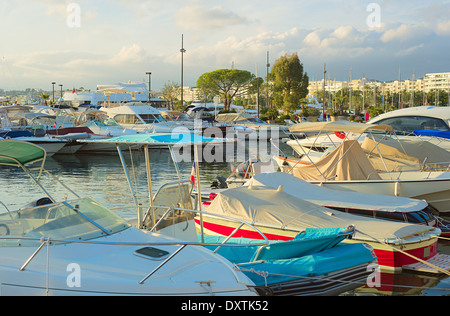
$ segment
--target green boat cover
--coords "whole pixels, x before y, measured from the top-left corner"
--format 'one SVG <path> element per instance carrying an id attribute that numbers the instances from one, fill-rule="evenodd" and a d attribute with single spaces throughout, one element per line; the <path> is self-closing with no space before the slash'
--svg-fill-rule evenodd
<path id="1" fill-rule="evenodd" d="M 6 165 L 19 166 L 19 164 L 25 165 L 33 163 L 37 161 L 43 160 L 46 154 L 44 149 L 36 145 L 26 142 L 10 140 L 0 140 L 0 165 Z"/>

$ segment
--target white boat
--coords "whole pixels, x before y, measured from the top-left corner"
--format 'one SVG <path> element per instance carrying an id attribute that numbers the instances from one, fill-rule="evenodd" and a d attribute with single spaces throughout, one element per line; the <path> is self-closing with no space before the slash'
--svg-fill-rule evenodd
<path id="1" fill-rule="evenodd" d="M 441 230 L 441 236 L 450 236 L 450 226 L 448 221 L 438 217 L 435 210 L 424 200 L 413 199 L 404 197 L 397 197 L 389 195 L 383 195 L 350 191 L 345 191 L 335 190 L 311 184 L 292 175 L 281 172 L 274 172 L 272 173 L 263 173 L 255 175 L 244 184 L 246 186 L 268 186 L 275 189 L 282 185 L 285 192 L 289 194 L 321 206 L 343 212 L 367 217 L 414 224 L 418 224 L 436 227 Z"/>
<path id="2" fill-rule="evenodd" d="M 316 161 L 310 161 L 310 164 L 299 164 L 294 168 L 290 170 L 295 176 L 312 183 L 340 190 L 348 190 L 360 192 L 409 197 L 419 199 L 424 199 L 441 213 L 450 212 L 450 172 L 441 167 L 435 170 L 433 162 L 429 168 L 424 160 L 420 165 L 405 163 L 399 159 L 388 157 L 384 158 L 378 145 L 379 138 L 371 138 L 376 147 L 369 147 L 370 151 L 369 155 L 362 149 L 358 140 L 346 140 L 337 148 L 325 156 Z M 371 134 L 371 130 L 380 132 L 387 131 L 393 131 L 392 127 L 385 125 L 379 125 L 355 123 L 348 123 L 344 125 L 339 122 L 329 122 L 325 123 L 305 123 L 294 125 L 293 130 L 309 130 L 350 132 Z M 383 173 L 377 167 L 381 165 L 386 169 Z M 392 169 L 392 166 L 400 166 L 400 169 Z M 394 154 L 399 152 L 393 149 Z"/>
<path id="3" fill-rule="evenodd" d="M 173 130 L 189 132 L 189 128 L 183 128 L 176 124 L 165 121 L 160 112 L 148 104 L 139 102 L 131 102 L 129 103 L 124 103 L 117 106 L 112 106 L 102 107 L 100 110 L 106 113 L 109 117 L 113 119 L 123 127 L 129 128 L 143 132 L 150 133 L 158 132 L 163 133 L 171 133 Z"/>
<path id="4" fill-rule="evenodd" d="M 396 131 L 396 133 L 414 134 L 414 131 L 419 130 L 429 130 L 450 131 L 450 107 L 421 106 L 417 107 L 406 108 L 384 113 L 368 121 L 369 124 L 380 124 L 392 126 Z"/>
<path id="5" fill-rule="evenodd" d="M 349 242 L 367 243 L 373 248 L 377 256 L 379 265 L 386 271 L 400 270 L 405 266 L 419 262 L 431 260 L 437 255 L 437 246 L 440 230 L 431 226 L 401 223 L 364 217 L 333 210 L 298 198 L 285 192 L 282 185 L 277 190 L 270 187 L 252 185 L 244 187 L 229 189 L 221 191 L 207 208 L 208 213 L 223 215 L 246 221 L 251 223 L 266 235 L 269 240 L 291 240 L 298 232 L 308 228 L 321 228 L 344 227 L 348 225 L 354 225 L 356 229 L 356 235 Z M 208 234 L 222 234 L 237 227 L 231 223 L 223 220 L 211 219 L 204 216 L 203 221 Z M 235 235 L 242 237 L 252 236 L 252 232 L 242 229 Z M 447 270 L 438 272 L 448 274 Z"/>
<path id="6" fill-rule="evenodd" d="M 354 234 L 354 227 L 338 228 L 332 232 L 328 230 L 320 230 L 302 231 L 293 242 L 269 242 L 267 237 L 251 224 L 245 221 L 225 215 L 206 213 L 201 210 L 201 203 L 198 204 L 198 210 L 193 210 L 191 195 L 193 180 L 182 180 L 164 184 L 154 195 L 152 190 L 151 169 L 148 148 L 156 143 L 168 146 L 170 150 L 176 146 L 193 145 L 197 147 L 217 140 L 191 134 L 193 139 L 182 139 L 158 138 L 157 135 L 146 135 L 125 136 L 107 140 L 118 145 L 122 143 L 141 143 L 144 147 L 147 174 L 148 190 L 146 194 L 138 193 L 130 180 L 129 172 L 120 149 L 118 150 L 131 192 L 139 212 L 136 226 L 152 231 L 179 236 L 190 230 L 198 231 L 201 242 L 238 265 L 255 283 L 259 293 L 279 295 L 305 295 L 336 294 L 346 290 L 360 287 L 377 267 L 376 258 L 370 247 L 362 244 L 354 245 L 340 245 L 341 240 Z M 211 245 L 209 243 L 213 237 L 208 234 L 209 230 L 205 225 L 211 218 L 229 223 L 235 223 L 239 229 L 233 229 L 224 234 Z M 240 230 L 250 231 L 255 240 L 237 238 Z M 255 247 L 255 242 L 259 243 L 265 240 L 269 245 Z M 263 270 L 266 277 L 262 278 L 258 270 Z M 178 173 L 177 161 L 173 158 L 174 165 Z M 199 191 L 199 182 L 194 180 Z M 224 243 L 216 248 L 218 242 Z M 194 155 L 197 161 L 198 151 Z M 196 168 L 198 178 L 200 171 Z M 149 205 L 144 201 L 148 198 Z M 226 248 L 227 244 L 233 248 Z"/>
<path id="7" fill-rule="evenodd" d="M 234 113 L 218 114 L 215 118 L 217 122 L 224 124 L 229 124 L 241 126 L 254 130 L 256 134 L 255 136 L 249 135 L 249 137 L 255 137 L 255 139 L 263 140 L 278 139 L 284 138 L 289 136 L 289 128 L 286 126 L 274 124 L 269 124 L 247 113 L 244 112 L 240 113 Z"/>
<path id="8" fill-rule="evenodd" d="M 34 205 L 30 205 L 18 210 L 9 210 L 5 204 L 1 203 L 6 212 L 0 215 L 0 256 L 2 260 L 0 267 L 0 295 L 30 296 L 35 295 L 156 295 L 184 296 L 199 295 L 256 295 L 255 291 L 251 288 L 254 284 L 240 271 L 224 258 L 196 244 L 182 240 L 140 230 L 115 214 L 91 198 L 81 198 L 71 191 L 75 198 L 59 202 L 40 184 L 41 177 L 46 173 L 43 167 L 45 162 L 46 154 L 42 148 L 26 142 L 4 140 L 0 142 L 0 164 L 22 168 L 47 196 Z M 40 164 L 37 175 L 31 170 L 36 163 Z"/>
<path id="9" fill-rule="evenodd" d="M 13 139 L 19 141 L 23 141 L 32 143 L 42 147 L 46 150 L 47 156 L 51 156 L 55 154 L 61 150 L 68 142 L 67 140 L 63 139 L 55 138 L 48 136 L 43 136 L 41 137 L 35 136 L 30 132 L 26 130 L 9 130 L 5 131 L 0 131 L 0 136 L 6 139 Z"/>

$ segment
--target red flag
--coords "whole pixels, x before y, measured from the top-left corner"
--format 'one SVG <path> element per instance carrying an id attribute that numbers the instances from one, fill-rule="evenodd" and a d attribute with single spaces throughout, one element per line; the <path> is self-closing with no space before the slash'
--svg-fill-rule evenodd
<path id="1" fill-rule="evenodd" d="M 191 171 L 190 179 L 194 186 L 195 186 L 195 178 L 196 174 L 195 161 L 194 161 Z"/>
<path id="2" fill-rule="evenodd" d="M 76 92 L 75 88 L 73 88 L 72 94 L 75 94 Z"/>

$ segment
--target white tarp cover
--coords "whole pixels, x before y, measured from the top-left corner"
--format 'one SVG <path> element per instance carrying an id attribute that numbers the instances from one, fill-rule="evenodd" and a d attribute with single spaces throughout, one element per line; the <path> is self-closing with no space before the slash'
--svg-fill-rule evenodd
<path id="1" fill-rule="evenodd" d="M 343 141 L 339 147 L 334 150 L 328 155 L 311 165 L 300 165 L 293 170 L 293 175 L 299 178 L 307 181 L 322 180 L 377 180 L 381 179 L 363 151 L 358 141 L 354 140 Z"/>
<path id="2" fill-rule="evenodd" d="M 276 189 L 282 184 L 285 192 L 298 198 L 326 207 L 333 207 L 368 210 L 376 210 L 388 212 L 413 212 L 423 210 L 429 204 L 425 201 L 403 197 L 399 197 L 375 194 L 371 194 L 349 191 L 340 191 L 314 185 L 289 174 L 281 172 L 275 172 L 271 173 L 264 173 L 256 175 L 246 182 L 245 186 L 267 186 Z"/>
<path id="3" fill-rule="evenodd" d="M 243 220 L 256 225 L 279 228 L 285 230 L 302 231 L 308 228 L 339 228 L 354 225 L 357 231 L 354 239 L 362 241 L 378 241 L 392 243 L 408 243 L 408 239 L 401 239 L 424 233 L 420 237 L 412 238 L 411 241 L 425 240 L 431 238 L 427 232 L 440 233 L 440 230 L 430 226 L 409 224 L 373 219 L 331 210 L 293 196 L 280 190 L 276 190 L 271 188 L 250 186 L 224 190 L 217 195 L 207 210 L 210 213 L 219 214 Z"/>

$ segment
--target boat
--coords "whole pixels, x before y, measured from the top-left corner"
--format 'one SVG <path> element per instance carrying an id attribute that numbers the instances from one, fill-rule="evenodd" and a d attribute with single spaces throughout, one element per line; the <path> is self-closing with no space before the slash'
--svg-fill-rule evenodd
<path id="1" fill-rule="evenodd" d="M 441 167 L 436 169 L 433 162 L 430 167 L 426 167 L 426 161 L 419 164 L 405 164 L 397 159 L 390 159 L 384 158 L 379 149 L 379 138 L 371 138 L 375 147 L 369 147 L 371 151 L 369 155 L 362 149 L 358 139 L 354 140 L 345 140 L 335 149 L 315 161 L 310 160 L 310 164 L 299 164 L 287 171 L 298 177 L 311 183 L 334 189 L 370 193 L 408 197 L 418 199 L 424 199 L 441 214 L 450 212 L 450 172 Z M 385 125 L 378 125 L 355 123 L 347 125 L 335 125 L 340 122 L 328 122 L 327 124 L 317 123 L 321 125 L 314 126 L 314 123 L 307 123 L 297 124 L 293 128 L 297 130 L 310 129 L 325 131 L 331 131 L 335 130 L 346 133 L 359 131 L 370 134 L 370 130 L 381 131 L 392 131 L 392 127 Z M 400 162 L 402 167 L 397 170 L 389 168 L 394 165 L 396 169 Z M 387 169 L 382 171 L 375 166 L 381 166 Z M 345 126 L 349 128 L 344 131 Z"/>
<path id="2" fill-rule="evenodd" d="M 158 132 L 163 133 L 169 133 L 175 130 L 179 132 L 181 131 L 188 132 L 190 130 L 186 127 L 180 127 L 179 125 L 166 121 L 158 110 L 148 104 L 140 102 L 131 102 L 127 103 L 124 103 L 117 106 L 108 106 L 100 108 L 100 110 L 106 113 L 108 117 L 113 119 L 123 127 L 132 129 L 148 133 Z"/>
<path id="3" fill-rule="evenodd" d="M 247 246 L 238 248 L 206 246 L 237 265 L 255 284 L 259 293 L 263 295 L 290 296 L 301 296 L 338 295 L 342 293 L 365 285 L 375 269 L 369 269 L 377 266 L 377 260 L 372 251 L 366 244 L 342 244 L 341 240 L 353 237 L 355 227 L 327 229 L 307 229 L 299 234 L 289 241 L 271 241 L 269 245 L 262 247 L 252 246 L 252 243 L 259 243 L 259 239 L 237 238 L 226 239 L 226 244 Z M 225 241 L 225 237 L 206 235 L 205 243 L 217 244 Z"/>
<path id="4" fill-rule="evenodd" d="M 239 113 L 230 113 L 218 114 L 215 118 L 216 121 L 222 124 L 228 124 L 242 126 L 251 129 L 255 131 L 256 135 L 250 134 L 249 138 L 250 137 L 255 137 L 255 139 L 263 140 L 280 139 L 289 136 L 289 128 L 286 126 L 274 124 L 269 124 L 250 114 L 243 112 Z"/>
<path id="5" fill-rule="evenodd" d="M 224 258 L 200 245 L 139 229 L 91 198 L 77 196 L 75 192 L 66 187 L 74 198 L 59 200 L 41 185 L 41 179 L 49 173 L 44 169 L 46 154 L 45 149 L 30 143 L 3 139 L 0 143 L 0 162 L 1 166 L 16 167 L 23 169 L 44 193 L 45 197 L 36 202 L 17 210 L 11 210 L 1 202 L 4 212 L 0 216 L 0 254 L 2 261 L 0 268 L 0 293 L 5 296 L 14 295 L 26 296 L 43 295 L 100 295 L 104 296 L 131 295 L 183 296 L 200 295 L 256 295 L 253 282 Z M 51 177 L 57 182 L 57 177 Z"/>
<path id="6" fill-rule="evenodd" d="M 439 228 L 441 231 L 441 236 L 450 236 L 450 222 L 438 216 L 438 212 L 424 200 L 420 200 L 403 197 L 365 193 L 350 191 L 340 191 L 314 185 L 290 174 L 279 172 L 256 174 L 243 185 L 248 186 L 267 186 L 275 189 L 282 185 L 286 193 L 297 197 L 318 205 L 338 211 L 366 217 L 406 223 L 425 225 Z"/>
<path id="7" fill-rule="evenodd" d="M 420 106 L 418 107 L 413 107 L 396 110 L 381 114 L 373 118 L 368 121 L 369 124 L 380 124 L 393 126 L 397 134 L 401 133 L 408 135 L 414 134 L 414 131 L 421 130 L 450 131 L 450 107 Z"/>
<path id="8" fill-rule="evenodd" d="M 5 131 L 0 131 L 0 136 L 6 139 L 11 139 L 24 141 L 33 143 L 42 147 L 46 150 L 47 156 L 51 156 L 59 152 L 69 141 L 65 139 L 56 138 L 48 136 L 43 136 L 41 137 L 33 135 L 30 131 L 24 130 L 7 130 Z"/>
<path id="9" fill-rule="evenodd" d="M 351 225 L 355 226 L 356 232 L 352 239 L 344 242 L 353 243 L 367 243 L 374 249 L 380 268 L 385 271 L 397 272 L 412 264 L 419 262 L 427 262 L 431 265 L 436 266 L 433 259 L 437 254 L 438 237 L 441 233 L 440 229 L 430 226 L 402 223 L 364 217 L 333 210 L 298 198 L 285 192 L 283 185 L 276 189 L 265 186 L 248 186 L 224 190 L 218 193 L 206 210 L 208 214 L 224 215 L 251 223 L 267 236 L 268 240 L 291 240 L 300 232 L 308 228 L 323 228 L 344 227 Z M 203 224 L 209 235 L 221 235 L 238 228 L 229 222 L 203 217 Z M 235 233 L 235 237 L 256 238 L 254 233 L 244 229 L 240 229 Z M 438 273 L 450 274 L 446 268 L 438 269 Z"/>
<path id="10" fill-rule="evenodd" d="M 129 168 L 118 146 L 118 150 L 132 196 L 138 209 L 137 227 L 146 230 L 174 236 L 184 236 L 187 230 L 193 229 L 199 233 L 198 238 L 205 247 L 212 249 L 239 266 L 242 271 L 253 280 L 259 293 L 265 295 L 320 295 L 329 295 L 360 287 L 377 268 L 376 259 L 370 247 L 363 244 L 353 245 L 340 245 L 340 241 L 353 235 L 354 229 L 342 229 L 338 227 L 332 231 L 308 230 L 301 233 L 295 241 L 270 243 L 263 246 L 255 244 L 270 239 L 251 223 L 221 214 L 213 214 L 202 211 L 201 203 L 193 203 L 191 196 L 193 181 L 200 192 L 200 182 L 180 179 L 172 183 L 166 183 L 153 195 L 149 147 L 154 144 L 165 145 L 171 150 L 176 146 L 195 146 L 194 158 L 198 162 L 198 146 L 218 141 L 193 134 L 191 139 L 182 139 L 159 138 L 154 134 L 149 134 L 144 137 L 140 135 L 123 136 L 107 140 L 97 140 L 112 142 L 117 145 L 125 143 L 141 143 L 144 147 L 148 186 L 148 192 L 137 192 L 131 180 Z M 205 225 L 209 218 L 234 223 L 238 227 L 251 232 L 252 240 L 238 238 L 239 229 L 232 229 L 221 238 L 210 236 L 209 229 Z M 293 277 L 287 278 L 276 276 L 281 273 L 289 274 Z M 257 275 L 261 273 L 269 277 L 263 280 Z M 177 160 L 173 159 L 175 169 L 178 173 Z M 195 167 L 198 179 L 199 169 Z M 195 210 L 193 204 L 198 204 Z"/>

